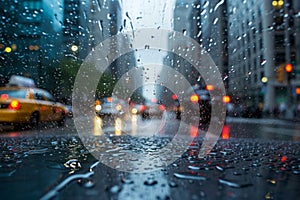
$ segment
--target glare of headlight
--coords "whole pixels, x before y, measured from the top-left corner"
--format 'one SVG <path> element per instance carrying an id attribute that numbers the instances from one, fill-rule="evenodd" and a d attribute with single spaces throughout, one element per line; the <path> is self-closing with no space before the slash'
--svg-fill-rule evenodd
<path id="1" fill-rule="evenodd" d="M 122 108 L 122 106 L 118 104 L 117 106 L 116 104 L 116 108 L 119 112 Z"/>
<path id="2" fill-rule="evenodd" d="M 96 105 L 95 108 L 96 111 L 100 111 L 102 109 L 101 105 Z"/>
<path id="3" fill-rule="evenodd" d="M 138 110 L 135 108 L 134 108 L 131 110 L 132 114 L 137 114 Z"/>

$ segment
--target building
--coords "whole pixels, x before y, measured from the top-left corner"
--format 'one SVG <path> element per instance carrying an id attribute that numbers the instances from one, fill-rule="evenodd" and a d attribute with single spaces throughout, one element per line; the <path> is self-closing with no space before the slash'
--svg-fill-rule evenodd
<path id="1" fill-rule="evenodd" d="M 61 40 L 61 29 L 62 11 L 61 7 L 63 2 L 57 1 L 54 3 L 49 0 L 31 0 L 9 1 L 0 0 L 1 21 L 0 26 L 1 31 L 0 46 L 1 58 L 0 69 L 1 79 L 6 79 L 15 74 L 29 76 L 33 78 L 36 82 L 37 86 L 46 88 L 49 86 L 53 85 L 52 80 L 46 77 L 59 60 L 60 51 L 57 47 Z"/>
<path id="2" fill-rule="evenodd" d="M 224 81 L 225 88 L 228 89 L 228 31 L 227 26 L 228 22 L 227 11 L 227 1 L 225 0 L 221 1 L 217 0 L 205 1 L 207 0 L 200 0 L 200 9 L 201 31 L 199 34 L 200 40 L 202 47 L 206 50 L 213 60 L 215 64 L 218 68 L 221 74 Z"/>
<path id="3" fill-rule="evenodd" d="M 228 0 L 228 27 L 229 83 L 229 93 L 234 97 L 233 100 L 237 103 L 245 103 L 249 106 L 254 106 L 263 103 L 265 112 L 272 112 L 277 105 L 284 103 L 290 107 L 295 106 L 296 94 L 291 90 L 299 85 L 300 55 L 299 18 L 300 2 L 296 0 L 262 0 L 258 1 L 252 0 L 247 0 L 242 3 L 234 0 Z M 295 77 L 289 83 L 286 73 L 282 70 L 287 63 L 292 63 L 294 67 Z"/>
<path id="4" fill-rule="evenodd" d="M 172 29 L 177 32 L 181 33 L 185 36 L 189 37 L 199 42 L 200 30 L 200 13 L 198 1 L 182 0 L 176 0 L 175 7 L 173 15 L 174 20 Z M 164 60 L 164 64 L 173 68 L 180 73 L 187 79 L 190 81 L 191 85 L 197 84 L 198 82 L 199 75 L 198 71 L 194 69 L 192 65 L 187 61 L 177 55 L 172 53 L 168 53 Z M 177 49 L 180 42 L 181 41 L 168 43 L 169 49 Z"/>

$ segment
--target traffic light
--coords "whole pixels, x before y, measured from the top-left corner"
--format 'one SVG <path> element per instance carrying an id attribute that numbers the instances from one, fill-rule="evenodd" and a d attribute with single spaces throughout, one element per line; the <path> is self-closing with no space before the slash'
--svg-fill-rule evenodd
<path id="1" fill-rule="evenodd" d="M 285 74 L 284 65 L 280 65 L 280 66 L 276 68 L 276 78 L 279 83 L 283 83 L 285 80 Z"/>
<path id="2" fill-rule="evenodd" d="M 288 83 L 289 83 L 292 77 L 292 74 L 293 68 L 292 64 L 289 63 L 285 65 L 285 70 L 287 74 L 287 79 Z"/>

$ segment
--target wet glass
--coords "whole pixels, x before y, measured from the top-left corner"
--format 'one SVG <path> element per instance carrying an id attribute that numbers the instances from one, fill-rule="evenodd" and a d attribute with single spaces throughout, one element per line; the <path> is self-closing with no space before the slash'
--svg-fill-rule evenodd
<path id="1" fill-rule="evenodd" d="M 128 1 L 112 0 L 16 0 L 10 1 L 0 0 L 0 147 L 2 152 L 0 160 L 0 190 L 6 199 L 31 198 L 50 199 L 54 198 L 129 199 L 147 198 L 152 199 L 207 199 L 231 198 L 292 199 L 298 197 L 300 162 L 299 147 L 300 133 L 300 3 L 296 0 L 246 0 L 240 1 L 226 0 L 132 0 Z M 9 103 L 24 96 L 24 88 L 36 87 L 50 91 L 44 94 L 50 103 L 32 111 L 21 103 L 18 115 L 8 108 Z M 35 84 L 19 86 L 19 90 L 13 91 L 8 90 L 10 78 L 15 74 L 32 79 Z M 63 127 L 59 127 L 50 119 L 61 111 L 56 108 L 47 109 L 57 101 L 67 108 L 62 118 L 67 121 Z M 49 119 L 33 128 L 27 124 L 42 120 L 41 113 L 49 112 Z"/>

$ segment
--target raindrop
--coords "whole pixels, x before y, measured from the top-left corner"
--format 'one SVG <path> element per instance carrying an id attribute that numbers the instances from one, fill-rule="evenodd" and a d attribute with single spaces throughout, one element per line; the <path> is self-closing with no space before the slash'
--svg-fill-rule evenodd
<path id="1" fill-rule="evenodd" d="M 70 159 L 72 160 L 68 160 L 65 164 L 64 162 L 64 166 L 67 168 L 70 168 L 74 170 L 76 170 L 80 168 L 81 168 L 81 166 L 80 162 L 76 159 Z"/>
<path id="2" fill-rule="evenodd" d="M 110 193 L 115 194 L 119 193 L 122 189 L 120 186 L 116 185 L 114 186 L 112 186 L 109 190 Z"/>
<path id="3" fill-rule="evenodd" d="M 80 179 L 77 181 L 80 186 L 87 188 L 91 188 L 95 186 L 95 184 L 92 180 L 88 179 Z"/>
<path id="4" fill-rule="evenodd" d="M 203 6 L 203 8 L 207 8 L 209 5 L 209 1 L 206 1 Z"/>
<path id="5" fill-rule="evenodd" d="M 130 179 L 122 178 L 121 181 L 122 183 L 127 184 L 133 184 L 134 182 L 134 181 Z"/>
<path id="6" fill-rule="evenodd" d="M 172 181 L 170 181 L 169 184 L 170 187 L 175 188 L 173 187 L 178 187 L 178 184 L 176 182 Z"/>
<path id="7" fill-rule="evenodd" d="M 216 18 L 213 23 L 215 25 L 216 25 L 219 19 L 217 18 Z"/>
<path id="8" fill-rule="evenodd" d="M 194 175 L 187 173 L 174 173 L 174 176 L 181 179 L 197 180 L 203 181 L 208 179 L 207 178 L 203 176 Z"/>
<path id="9" fill-rule="evenodd" d="M 200 167 L 198 166 L 188 166 L 188 169 L 196 171 L 200 170 Z"/>
<path id="10" fill-rule="evenodd" d="M 271 185 L 276 185 L 276 180 L 272 179 L 267 179 L 267 182 L 273 184 Z"/>
<path id="11" fill-rule="evenodd" d="M 151 178 L 151 179 L 146 180 L 144 183 L 144 185 L 148 186 L 152 186 L 157 184 L 158 182 L 155 180 Z"/>
<path id="12" fill-rule="evenodd" d="M 226 185 L 230 187 L 237 188 L 241 188 L 253 185 L 250 183 L 240 183 L 236 181 L 228 180 L 221 178 L 219 179 L 219 183 Z"/>
<path id="13" fill-rule="evenodd" d="M 265 195 L 265 199 L 269 199 L 267 200 L 271 199 L 274 199 L 273 195 L 269 192 Z"/>

